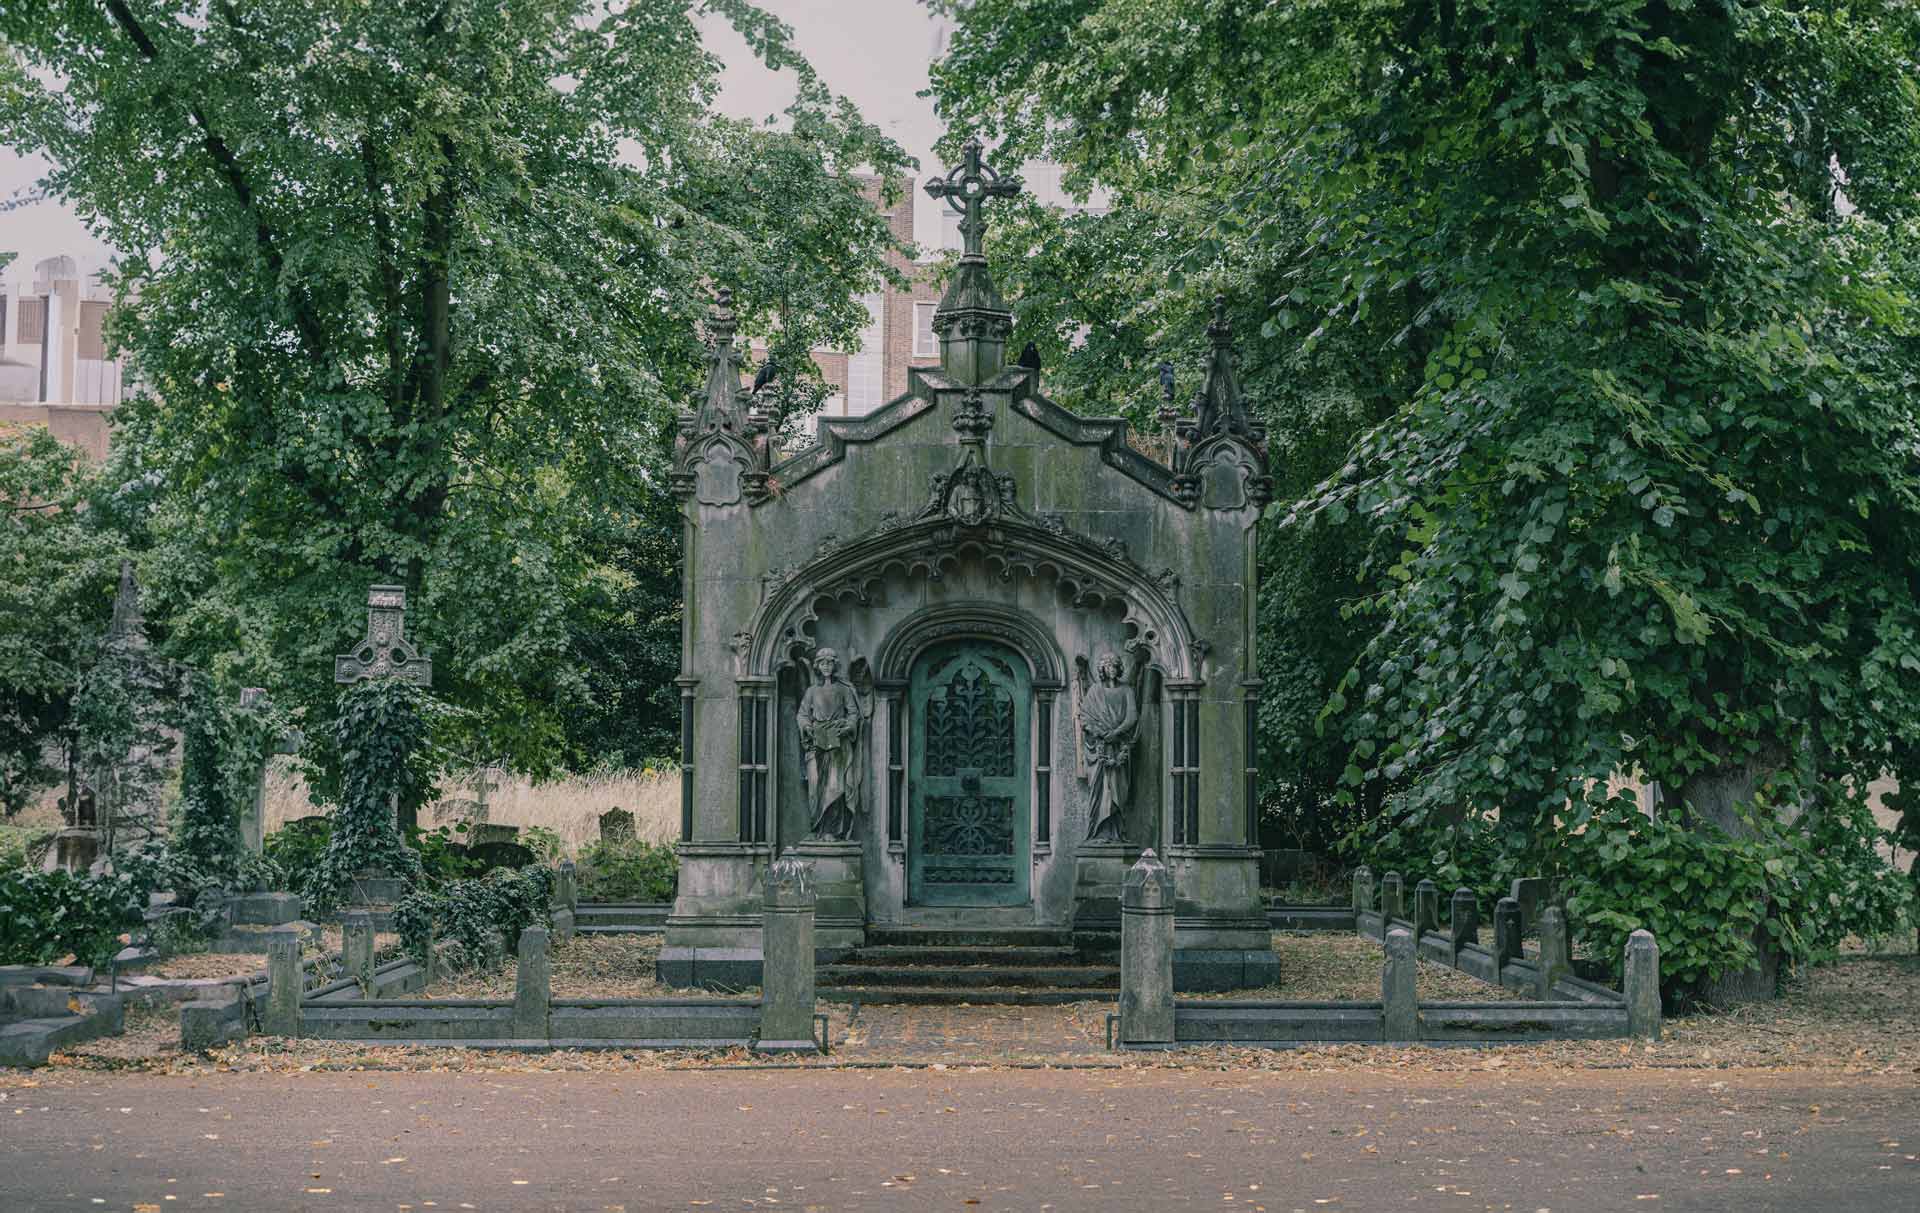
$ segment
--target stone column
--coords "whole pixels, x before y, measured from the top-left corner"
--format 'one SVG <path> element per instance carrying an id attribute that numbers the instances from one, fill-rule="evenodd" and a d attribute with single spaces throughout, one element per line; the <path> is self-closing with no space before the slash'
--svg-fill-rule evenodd
<path id="1" fill-rule="evenodd" d="M 1630 1036 L 1647 1040 L 1660 1040 L 1662 1033 L 1662 1007 L 1660 991 L 1659 952 L 1656 940 L 1650 932 L 1640 928 L 1631 934 L 1626 948 L 1623 986 L 1627 1005 Z"/>
<path id="2" fill-rule="evenodd" d="M 548 1019 L 551 999 L 550 978 L 549 931 L 537 925 L 522 929 L 518 945 L 515 996 L 513 1015 L 513 1034 L 515 1039 L 526 1041 L 546 1041 L 549 1037 Z"/>
<path id="3" fill-rule="evenodd" d="M 760 1032 L 755 1048 L 759 1052 L 812 1053 L 820 1050 L 813 1036 L 816 1001 L 814 931 L 816 907 L 812 865 L 789 852 L 767 866 L 763 902 L 764 951 Z"/>
<path id="4" fill-rule="evenodd" d="M 1439 889 L 1432 879 L 1422 879 L 1415 888 L 1415 911 L 1414 918 L 1416 941 L 1420 935 L 1430 931 L 1437 931 L 1439 916 Z"/>
<path id="5" fill-rule="evenodd" d="M 1416 983 L 1415 941 L 1413 933 L 1405 927 L 1394 927 L 1387 934 L 1382 984 L 1383 1004 L 1383 1039 L 1388 1043 L 1410 1043 L 1419 1040 Z"/>
<path id="6" fill-rule="evenodd" d="M 1522 933 L 1520 905 L 1512 897 L 1500 899 L 1495 908 L 1493 921 L 1495 976 L 1497 982 L 1501 971 L 1507 963 L 1522 956 L 1521 937 Z"/>
<path id="7" fill-rule="evenodd" d="M 1175 892 L 1173 875 L 1152 849 L 1147 849 L 1124 876 L 1121 901 L 1120 1042 L 1125 1045 L 1166 1047 L 1176 1043 L 1173 974 Z"/>
<path id="8" fill-rule="evenodd" d="M 1456 961 L 1463 946 L 1476 943 L 1478 934 L 1477 901 L 1473 892 L 1463 887 L 1455 890 L 1452 896 L 1450 934 L 1453 955 Z"/>
<path id="9" fill-rule="evenodd" d="M 1571 973 L 1570 952 L 1567 923 L 1561 907 L 1549 905 L 1539 917 L 1540 950 L 1539 955 L 1537 995 L 1542 1000 L 1550 1000 L 1553 983 Z"/>
<path id="10" fill-rule="evenodd" d="M 562 860 L 556 871 L 554 881 L 553 907 L 550 915 L 555 941 L 565 943 L 573 937 L 577 923 L 577 895 L 576 868 L 573 860 Z"/>
<path id="11" fill-rule="evenodd" d="M 1374 874 L 1369 867 L 1362 865 L 1353 873 L 1353 909 L 1358 913 L 1372 910 L 1374 905 Z"/>
<path id="12" fill-rule="evenodd" d="M 363 996 L 372 998 L 375 945 L 375 926 L 371 914 L 361 909 L 347 912 L 343 917 L 343 966 L 347 974 L 359 982 Z"/>
<path id="13" fill-rule="evenodd" d="M 1404 895 L 1404 883 L 1401 873 L 1389 871 L 1382 877 L 1380 895 L 1380 910 L 1382 918 L 1381 938 L 1384 943 L 1392 922 L 1407 917 Z"/>
<path id="14" fill-rule="evenodd" d="M 296 928 L 282 926 L 268 932 L 268 958 L 269 986 L 266 1010 L 262 1018 L 262 1029 L 265 1034 L 292 1038 L 299 1036 L 299 1011 L 304 992 L 304 978 L 300 952 L 300 933 Z"/>

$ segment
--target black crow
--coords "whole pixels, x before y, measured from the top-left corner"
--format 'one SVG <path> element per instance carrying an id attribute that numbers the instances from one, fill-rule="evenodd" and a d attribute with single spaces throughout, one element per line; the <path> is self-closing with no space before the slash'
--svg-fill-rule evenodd
<path id="1" fill-rule="evenodd" d="M 757 373 L 752 386 L 752 392 L 757 394 L 775 379 L 779 372 L 777 363 L 770 357 L 761 367 Z"/>
<path id="2" fill-rule="evenodd" d="M 1033 342 L 1028 342 L 1019 356 L 1018 363 L 1021 367 L 1036 371 L 1041 368 L 1041 359 L 1036 346 Z"/>

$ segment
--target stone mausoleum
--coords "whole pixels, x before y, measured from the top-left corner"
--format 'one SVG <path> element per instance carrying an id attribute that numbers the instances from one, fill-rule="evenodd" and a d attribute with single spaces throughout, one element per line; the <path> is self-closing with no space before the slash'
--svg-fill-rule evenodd
<path id="1" fill-rule="evenodd" d="M 960 167 L 926 187 L 961 212 L 965 247 L 936 316 L 941 366 L 912 372 L 907 392 L 867 417 L 822 420 L 817 445 L 783 456 L 742 377 L 729 296 L 723 291 L 707 325 L 712 358 L 705 399 L 681 417 L 674 482 L 685 516 L 681 881 L 658 968 L 676 985 L 740 986 L 759 982 L 764 869 L 789 849 L 813 864 L 818 895 L 817 944 L 824 959 L 860 948 L 870 931 L 1051 929 L 1097 949 L 1115 933 L 1123 872 L 1149 846 L 1164 858 L 1177 880 L 1176 983 L 1187 990 L 1262 986 L 1278 975 L 1260 895 L 1253 738 L 1259 684 L 1253 646 L 1256 528 L 1270 491 L 1262 427 L 1247 416 L 1223 319 L 1216 318 L 1204 388 L 1175 423 L 1170 467 L 1130 446 L 1123 420 L 1077 416 L 1046 399 L 1038 370 L 1008 361 L 1012 318 L 981 254 L 985 204 L 1020 188 L 985 165 L 972 142 Z"/>

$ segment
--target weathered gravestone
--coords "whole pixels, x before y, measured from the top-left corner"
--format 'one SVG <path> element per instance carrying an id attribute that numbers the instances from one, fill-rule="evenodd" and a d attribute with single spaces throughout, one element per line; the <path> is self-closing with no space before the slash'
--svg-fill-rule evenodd
<path id="1" fill-rule="evenodd" d="M 263 849 L 265 830 L 265 793 L 269 759 L 263 759 L 257 769 L 253 782 L 253 796 L 249 810 L 241 821 L 241 834 L 249 851 L 258 855 Z M 267 715 L 272 709 L 272 702 L 263 688 L 242 688 L 239 706 L 245 712 Z M 296 755 L 304 742 L 304 734 L 295 728 L 284 733 L 276 732 L 272 740 L 269 755 Z"/>
<path id="2" fill-rule="evenodd" d="M 1173 967 L 1182 989 L 1271 984 L 1278 975 L 1260 891 L 1252 738 L 1260 684 L 1252 650 L 1256 529 L 1269 494 L 1264 429 L 1242 396 L 1223 301 L 1211 326 L 1204 385 L 1175 424 L 1168 465 L 1139 453 L 1120 419 L 1077 416 L 1043 396 L 1039 370 L 1007 361 L 1012 318 L 983 253 L 988 203 L 1019 192 L 970 140 L 960 167 L 927 188 L 960 214 L 964 248 L 933 320 L 941 365 L 910 370 L 907 393 L 862 418 L 820 417 L 818 445 L 784 453 L 774 417 L 743 384 L 732 297 L 723 291 L 706 324 L 710 368 L 704 395 L 681 417 L 671 482 L 688 525 L 683 580 L 681 877 L 659 968 L 668 983 L 754 984 L 763 959 L 760 899 L 768 863 L 787 848 L 814 866 L 817 946 L 829 954 L 862 945 L 870 928 L 933 924 L 958 933 L 1019 927 L 1074 931 L 1089 949 L 1114 947 L 1126 868 L 1149 846 L 1165 859 L 1180 892 Z"/>
<path id="3" fill-rule="evenodd" d="M 600 837 L 603 841 L 615 843 L 633 841 L 636 836 L 635 818 L 632 812 L 616 807 L 599 816 L 598 820 Z"/>

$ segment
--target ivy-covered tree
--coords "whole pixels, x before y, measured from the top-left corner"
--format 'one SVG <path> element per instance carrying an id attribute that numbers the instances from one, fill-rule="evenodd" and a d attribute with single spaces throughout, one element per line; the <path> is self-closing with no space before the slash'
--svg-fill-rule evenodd
<path id="1" fill-rule="evenodd" d="M 1182 273 L 1238 274 L 1270 252 L 1285 259 L 1275 287 L 1254 298 L 1272 331 L 1297 334 L 1303 353 L 1344 341 L 1392 404 L 1323 486 L 1276 510 L 1296 527 L 1361 524 L 1364 646 L 1328 703 L 1329 724 L 1351 747 L 1343 778 L 1351 793 L 1401 783 L 1407 818 L 1495 810 L 1543 851 L 1584 821 L 1608 776 L 1632 770 L 1665 786 L 1673 809 L 1711 836 L 1738 835 L 1792 814 L 1807 835 L 1851 813 L 1871 780 L 1890 769 L 1908 785 L 1920 715 L 1920 365 L 1915 237 L 1920 234 L 1920 13 L 1889 0 L 1535 5 L 1511 0 L 1268 3 L 1258 0 L 981 0 L 949 5 L 959 28 L 935 83 L 948 118 L 1048 154 L 1095 183 L 1153 163 L 1209 205 L 1203 223 L 1165 230 Z M 1753 992 L 1758 952 L 1795 944 L 1787 917 L 1769 915 L 1750 944 L 1725 948 L 1698 983 L 1708 995 Z M 1817 892 L 1784 853 L 1762 866 L 1754 897 L 1784 905 Z M 1703 896 L 1683 864 L 1655 872 L 1669 901 Z"/>
<path id="2" fill-rule="evenodd" d="M 51 160 L 47 181 L 121 257 L 113 339 L 137 367 L 141 393 L 116 414 L 116 470 L 129 490 L 151 612 L 169 651 L 223 678 L 266 686 L 323 741 L 336 708 L 330 661 L 358 636 L 366 584 L 398 580 L 411 590 L 413 635 L 436 657 L 440 694 L 468 711 L 459 749 L 541 774 L 566 753 L 566 713 L 585 692 L 575 595 L 615 570 L 592 528 L 611 514 L 644 514 L 659 495 L 672 415 L 697 387 L 701 352 L 695 329 L 714 286 L 732 286 L 754 329 L 806 345 L 848 342 L 866 318 L 858 296 L 878 283 L 892 236 L 861 194 L 857 171 L 896 172 L 900 150 L 827 90 L 791 48 L 787 29 L 744 0 L 424 2 L 112 0 L 8 6 L 0 14 L 0 141 Z M 778 131 L 713 113 L 720 63 L 699 41 L 702 17 L 727 20 L 763 62 L 796 78 L 798 94 Z"/>

